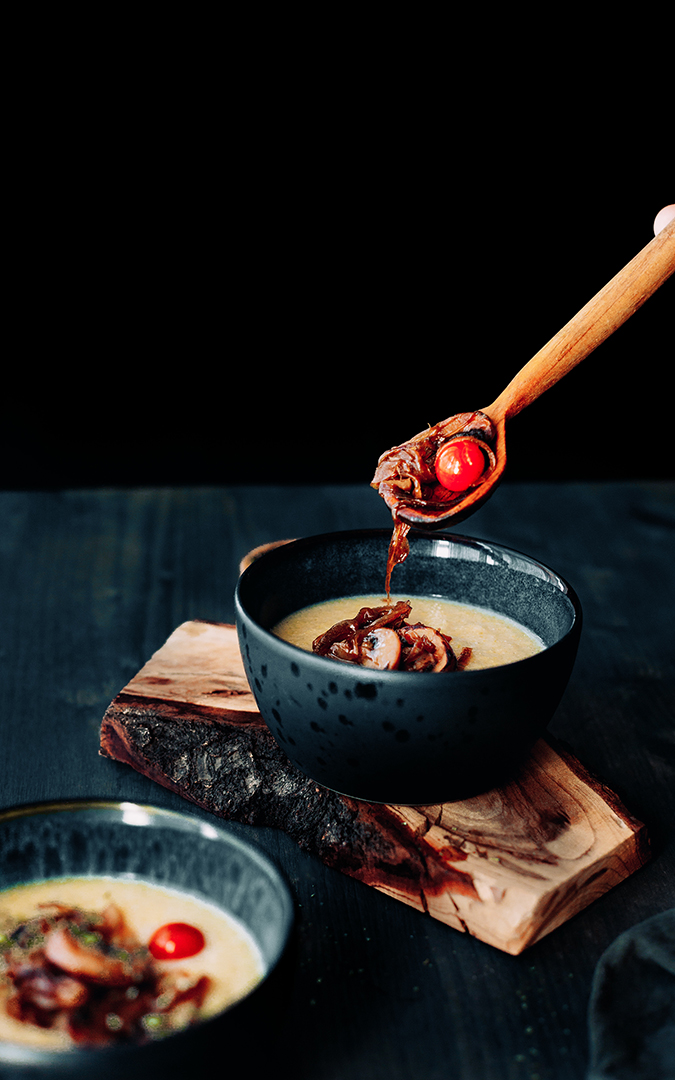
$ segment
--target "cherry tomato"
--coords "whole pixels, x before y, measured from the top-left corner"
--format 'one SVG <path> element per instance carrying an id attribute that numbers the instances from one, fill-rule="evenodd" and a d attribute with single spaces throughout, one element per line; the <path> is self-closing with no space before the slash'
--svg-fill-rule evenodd
<path id="1" fill-rule="evenodd" d="M 479 445 L 470 439 L 457 438 L 445 443 L 438 452 L 435 461 L 435 470 L 439 483 L 444 487 L 452 491 L 463 491 L 475 484 L 482 474 L 485 467 L 485 458 Z"/>
<path id="2" fill-rule="evenodd" d="M 149 949 L 154 959 L 180 959 L 196 955 L 203 949 L 205 942 L 202 932 L 197 928 L 188 924 L 178 922 L 164 925 L 154 932 L 149 943 Z"/>

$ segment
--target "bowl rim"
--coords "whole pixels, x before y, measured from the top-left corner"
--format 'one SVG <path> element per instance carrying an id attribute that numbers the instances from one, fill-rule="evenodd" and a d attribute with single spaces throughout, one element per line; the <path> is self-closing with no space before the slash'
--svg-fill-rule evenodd
<path id="1" fill-rule="evenodd" d="M 541 656 L 561 647 L 571 635 L 579 633 L 582 623 L 582 608 L 578 595 L 566 578 L 543 562 L 519 550 L 497 542 L 468 536 L 461 534 L 411 529 L 409 535 L 410 541 L 454 544 L 458 547 L 497 552 L 507 556 L 507 562 L 520 563 L 524 562 L 534 570 L 531 575 L 547 582 L 569 599 L 572 609 L 572 619 L 569 628 L 557 641 L 532 655 L 508 664 L 446 673 L 451 676 L 460 676 L 464 679 L 477 679 L 489 672 L 531 663 Z M 234 597 L 237 628 L 240 632 L 242 616 L 254 624 L 258 631 L 291 657 L 301 656 L 305 665 L 309 664 L 309 668 L 328 675 L 335 672 L 336 659 L 316 654 L 282 639 L 258 622 L 247 609 L 242 599 L 241 590 L 259 570 L 260 564 L 270 565 L 270 561 L 283 561 L 289 550 L 340 540 L 379 539 L 389 540 L 392 529 L 379 528 L 332 531 L 300 537 L 267 551 L 244 570 L 237 581 Z M 414 680 L 413 685 L 421 687 L 423 681 L 437 686 L 439 674 L 432 672 L 413 672 L 382 670 L 338 662 L 341 671 L 348 669 L 362 681 L 391 684 L 391 680 L 404 681 Z M 529 572 L 524 567 L 512 566 L 516 572 Z M 392 593 L 400 592 L 392 587 Z"/>
<path id="2" fill-rule="evenodd" d="M 275 860 L 254 843 L 243 839 L 228 829 L 190 813 L 132 800 L 121 800 L 86 797 L 17 804 L 0 810 L 0 828 L 16 819 L 90 810 L 120 813 L 119 824 L 137 827 L 164 823 L 186 833 L 195 832 L 208 839 L 227 844 L 254 860 L 273 881 L 281 902 L 281 928 L 279 949 L 272 962 L 256 985 L 226 1008 L 188 1028 L 178 1030 L 161 1040 L 159 1046 L 187 1036 L 216 1023 L 219 1019 L 239 1007 L 256 993 L 269 979 L 280 964 L 291 939 L 295 918 L 294 904 L 289 884 Z M 92 1062 L 130 1054 L 151 1052 L 154 1043 L 133 1043 L 94 1048 L 84 1045 L 62 1050 L 38 1048 L 18 1043 L 0 1042 L 0 1062 L 26 1066 L 49 1067 L 58 1064 L 63 1065 L 72 1060 L 82 1061 L 91 1058 Z M 59 880 L 70 875 L 59 874 L 38 880 Z M 122 877 L 124 871 L 115 873 L 90 876 Z M 0 894 L 16 885 L 5 886 L 0 880 Z M 189 888 L 180 890 L 189 894 Z"/>

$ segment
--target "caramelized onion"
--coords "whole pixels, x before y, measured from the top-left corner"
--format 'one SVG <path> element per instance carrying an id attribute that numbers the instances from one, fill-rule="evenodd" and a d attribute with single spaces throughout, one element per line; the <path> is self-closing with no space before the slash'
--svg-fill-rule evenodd
<path id="1" fill-rule="evenodd" d="M 408 601 L 399 601 L 395 604 L 374 608 L 362 607 L 354 618 L 338 622 L 314 640 L 312 648 L 315 653 L 338 660 L 386 670 L 421 671 L 453 671 L 465 667 L 471 655 L 471 648 L 465 648 L 457 659 L 451 645 L 451 639 L 440 631 L 419 623 L 411 624 L 406 621 L 413 607 Z"/>

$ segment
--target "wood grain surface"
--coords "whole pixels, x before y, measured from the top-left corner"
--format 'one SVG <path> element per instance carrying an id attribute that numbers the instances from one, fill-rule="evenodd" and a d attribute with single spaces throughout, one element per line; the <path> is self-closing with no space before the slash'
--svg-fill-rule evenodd
<path id="1" fill-rule="evenodd" d="M 306 850 L 345 873 L 462 931 L 515 955 L 544 936 L 642 866 L 650 855 L 645 826 L 629 814 L 616 796 L 592 778 L 572 755 L 540 739 L 527 763 L 509 783 L 486 794 L 463 801 L 423 807 L 377 805 L 354 800 L 322 788 L 299 771 L 277 745 L 260 716 L 245 676 L 234 626 L 195 620 L 181 624 L 108 706 L 101 725 L 101 753 L 124 763 L 201 807 L 229 820 L 280 828 Z"/>

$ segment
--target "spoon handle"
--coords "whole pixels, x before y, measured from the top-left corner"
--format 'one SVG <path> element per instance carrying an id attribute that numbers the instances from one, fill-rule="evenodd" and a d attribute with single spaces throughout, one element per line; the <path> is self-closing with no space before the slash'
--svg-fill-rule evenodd
<path id="1" fill-rule="evenodd" d="M 675 218 L 622 269 L 519 371 L 492 405 L 482 410 L 496 423 L 506 420 L 520 412 L 561 379 L 631 316 L 675 270 Z"/>

